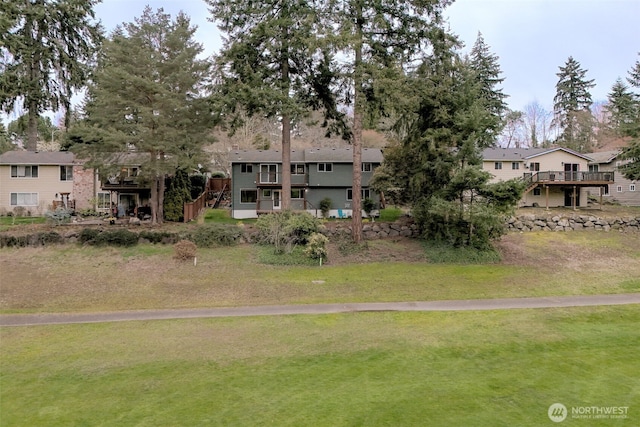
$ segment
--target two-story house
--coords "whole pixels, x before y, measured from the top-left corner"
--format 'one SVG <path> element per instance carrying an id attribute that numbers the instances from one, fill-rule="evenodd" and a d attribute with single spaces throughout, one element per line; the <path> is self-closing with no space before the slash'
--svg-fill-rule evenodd
<path id="1" fill-rule="evenodd" d="M 84 209 L 91 208 L 96 194 L 97 183 L 95 173 L 90 169 L 85 169 L 72 152 L 49 152 L 9 151 L 0 155 L 0 212 L 20 212 L 26 215 L 41 216 L 47 211 L 61 206 L 73 209 Z"/>
<path id="2" fill-rule="evenodd" d="M 561 147 L 552 148 L 488 148 L 483 151 L 483 169 L 493 174 L 493 181 L 501 181 L 515 178 L 520 178 L 526 180 L 527 186 L 519 206 L 566 207 L 574 208 L 587 206 L 589 191 L 596 190 L 599 194 L 614 181 L 615 172 L 601 172 L 589 170 L 589 163 L 594 160 L 586 155 Z"/>
<path id="3" fill-rule="evenodd" d="M 612 184 L 602 188 L 602 192 L 593 192 L 597 196 L 603 195 L 605 200 L 629 206 L 640 206 L 640 183 L 625 178 L 623 174 L 619 172 L 619 167 L 630 161 L 620 159 L 621 150 L 611 150 L 607 151 L 590 153 L 587 155 L 593 160 L 589 162 L 589 170 L 596 172 L 613 172 L 615 180 Z"/>
<path id="4" fill-rule="evenodd" d="M 282 171 L 281 151 L 269 150 L 235 151 L 231 153 L 232 218 L 256 218 L 259 214 L 279 211 L 282 207 L 282 173 L 289 173 L 291 177 L 291 210 L 308 211 L 315 216 L 321 216 L 320 203 L 325 197 L 331 200 L 330 216 L 339 217 L 351 217 L 354 209 L 352 203 L 353 153 L 351 148 L 312 148 L 314 149 L 296 150 L 291 151 L 291 167 L 289 171 Z M 381 164 L 383 157 L 380 149 L 363 148 L 362 153 L 362 199 L 369 198 L 379 204 L 379 196 L 368 187 L 375 168 Z"/>

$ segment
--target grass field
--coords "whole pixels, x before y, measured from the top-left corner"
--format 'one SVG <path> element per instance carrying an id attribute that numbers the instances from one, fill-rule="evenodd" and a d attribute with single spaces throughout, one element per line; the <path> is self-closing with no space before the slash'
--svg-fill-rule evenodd
<path id="1" fill-rule="evenodd" d="M 554 425 L 547 416 L 548 405 L 559 402 L 567 406 L 628 406 L 628 419 L 582 420 L 568 419 L 561 425 L 586 426 L 638 425 L 640 421 L 640 311 L 637 306 L 478 312 L 380 313 L 214 319 L 2 328 L 1 426 L 224 426 L 535 426 Z"/>
<path id="2" fill-rule="evenodd" d="M 416 242 L 385 240 L 370 242 L 364 253 L 357 254 L 368 262 L 344 264 L 317 266 L 277 266 L 257 264 L 258 248 L 248 245 L 198 250 L 198 266 L 174 260 L 172 246 L 142 245 L 126 249 L 85 247 L 70 245 L 48 248 L 0 249 L 0 270 L 2 274 L 1 312 L 105 311 L 109 310 L 307 303 L 401 301 L 621 293 L 640 291 L 640 237 L 636 234 L 575 232 L 571 233 L 532 233 L 509 236 L 502 244 L 503 262 L 495 264 L 431 264 L 424 257 L 421 262 L 396 261 L 406 257 L 408 252 L 419 259 L 421 246 Z"/>

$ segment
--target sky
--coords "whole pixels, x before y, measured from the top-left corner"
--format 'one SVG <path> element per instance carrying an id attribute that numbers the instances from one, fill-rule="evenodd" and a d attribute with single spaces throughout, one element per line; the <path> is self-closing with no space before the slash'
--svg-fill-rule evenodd
<path id="1" fill-rule="evenodd" d="M 450 30 L 459 36 L 465 45 L 463 52 L 469 52 L 480 32 L 491 52 L 498 56 L 503 79 L 502 88 L 511 109 L 521 110 L 528 104 L 535 101 L 551 112 L 558 78 L 556 74 L 571 55 L 587 71 L 586 78 L 595 80 L 596 86 L 591 90 L 593 101 L 605 101 L 617 77 L 625 78 L 640 56 L 640 0 L 457 0 L 444 11 Z M 142 14 L 145 4 L 155 9 L 160 8 L 174 16 L 181 10 L 191 17 L 192 24 L 198 27 L 196 38 L 203 46 L 207 55 L 215 54 L 222 47 L 222 37 L 215 24 L 209 21 L 208 5 L 202 0 L 104 0 L 95 7 L 96 16 L 108 32 L 122 22 L 131 22 Z"/>

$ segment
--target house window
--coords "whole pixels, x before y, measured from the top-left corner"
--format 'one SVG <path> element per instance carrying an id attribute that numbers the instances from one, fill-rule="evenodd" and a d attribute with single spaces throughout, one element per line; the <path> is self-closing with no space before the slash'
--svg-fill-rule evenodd
<path id="1" fill-rule="evenodd" d="M 257 190 L 253 189 L 246 189 L 242 190 L 241 188 L 240 193 L 240 202 L 243 203 L 256 203 L 257 199 Z"/>
<path id="2" fill-rule="evenodd" d="M 305 173 L 305 168 L 304 164 L 291 164 L 291 174 L 294 175 L 304 175 Z"/>
<path id="3" fill-rule="evenodd" d="M 606 196 L 609 195 L 609 187 L 607 184 L 606 186 L 600 187 L 600 195 Z"/>
<path id="4" fill-rule="evenodd" d="M 97 209 L 100 210 L 107 210 L 111 207 L 110 200 L 110 193 L 106 192 L 100 192 L 98 193 L 97 194 Z"/>
<path id="5" fill-rule="evenodd" d="M 264 189 L 263 192 L 263 198 L 271 198 L 272 193 L 270 189 Z"/>
<path id="6" fill-rule="evenodd" d="M 253 173 L 253 165 L 251 164 L 241 164 L 241 173 Z"/>
<path id="7" fill-rule="evenodd" d="M 260 183 L 278 183 L 277 164 L 260 164 Z"/>
<path id="8" fill-rule="evenodd" d="M 11 165 L 11 177 L 16 178 L 38 178 L 38 166 L 34 165 L 26 165 L 28 166 L 20 165 Z"/>
<path id="9" fill-rule="evenodd" d="M 501 170 L 502 168 L 502 162 L 495 162 L 494 165 L 494 169 L 497 170 Z"/>
<path id="10" fill-rule="evenodd" d="M 622 187 L 623 186 L 619 185 L 617 187 L 617 192 L 620 193 L 622 192 Z"/>
<path id="11" fill-rule="evenodd" d="M 10 196 L 12 206 L 38 206 L 38 193 L 11 193 Z"/>
<path id="12" fill-rule="evenodd" d="M 73 181 L 73 167 L 71 166 L 60 166 L 60 180 L 63 181 Z"/>
<path id="13" fill-rule="evenodd" d="M 512 170 L 518 170 L 519 168 L 519 162 L 512 162 L 511 167 L 512 165 Z"/>
<path id="14" fill-rule="evenodd" d="M 533 172 L 537 172 L 540 171 L 540 163 L 538 162 L 531 162 L 529 166 L 529 170 Z"/>
<path id="15" fill-rule="evenodd" d="M 371 163 L 362 163 L 362 172 L 371 172 L 373 170 L 372 165 Z"/>
<path id="16" fill-rule="evenodd" d="M 589 166 L 588 164 L 589 170 L 589 172 L 599 172 L 599 165 L 597 164 L 590 164 Z"/>
<path id="17" fill-rule="evenodd" d="M 536 196 L 540 196 L 541 194 L 541 188 L 539 187 L 537 187 L 533 189 L 533 195 Z"/>
<path id="18" fill-rule="evenodd" d="M 291 199 L 303 199 L 303 190 L 301 189 L 292 189 L 291 192 Z"/>
<path id="19" fill-rule="evenodd" d="M 320 172 L 332 172 L 333 169 L 332 164 L 333 163 L 318 163 L 317 166 L 317 171 Z"/>
<path id="20" fill-rule="evenodd" d="M 367 198 L 371 198 L 370 195 L 370 190 L 368 189 L 362 189 L 361 192 L 362 196 L 361 196 L 363 200 Z M 353 196 L 353 193 L 351 188 L 350 188 L 348 189 L 347 190 L 347 200 L 352 200 Z"/>
<path id="21" fill-rule="evenodd" d="M 636 191 L 636 187 L 635 184 L 630 184 L 629 187 L 629 191 Z"/>

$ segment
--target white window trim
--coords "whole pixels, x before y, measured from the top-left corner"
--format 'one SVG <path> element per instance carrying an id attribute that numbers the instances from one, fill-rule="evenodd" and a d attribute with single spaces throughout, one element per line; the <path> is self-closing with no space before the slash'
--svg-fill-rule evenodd
<path id="1" fill-rule="evenodd" d="M 262 163 L 259 167 L 259 180 L 261 184 L 275 184 L 279 183 L 279 165 L 276 163 Z M 272 175 L 271 168 L 273 166 L 275 166 L 275 173 L 274 180 L 271 180 L 271 173 Z M 269 180 L 263 180 L 263 174 L 266 173 Z M 263 167 L 267 166 L 267 172 L 263 172 Z"/>
<path id="2" fill-rule="evenodd" d="M 10 194 L 10 205 L 13 206 L 36 206 L 36 208 L 39 204 L 39 193 L 35 192 L 13 192 L 11 193 Z M 19 195 L 26 195 L 24 194 L 29 194 L 32 198 L 35 194 L 35 204 L 19 203 L 18 198 Z M 12 199 L 14 194 L 16 195 L 16 203 L 14 204 Z"/>
<path id="3" fill-rule="evenodd" d="M 512 170 L 518 170 L 520 169 L 519 165 L 520 166 L 519 162 L 511 162 Z"/>
<path id="4" fill-rule="evenodd" d="M 502 170 L 502 162 L 494 162 L 494 170 Z"/>
<path id="5" fill-rule="evenodd" d="M 372 172 L 373 170 L 373 164 L 369 162 L 366 162 L 361 164 L 362 172 Z"/>
<path id="6" fill-rule="evenodd" d="M 317 172 L 322 173 L 332 173 L 333 171 L 333 163 L 321 162 L 316 165 L 317 167 Z M 320 165 L 324 165 L 324 169 L 326 170 L 320 170 Z M 326 168 L 327 165 L 330 165 L 330 170 L 327 171 Z"/>
<path id="7" fill-rule="evenodd" d="M 629 191 L 632 192 L 632 191 L 636 191 L 636 185 L 634 184 L 630 184 L 629 187 Z"/>
<path id="8" fill-rule="evenodd" d="M 617 192 L 620 193 L 622 192 L 622 187 L 623 186 L 619 185 L 617 187 Z"/>
<path id="9" fill-rule="evenodd" d="M 39 177 L 40 171 L 39 165 L 10 165 L 10 177 L 13 179 L 36 179 Z M 20 167 L 24 168 L 25 172 L 25 175 L 21 176 L 18 173 Z M 28 176 L 26 176 L 26 168 L 29 167 L 30 169 L 31 174 Z M 37 176 L 33 177 L 33 168 L 35 167 L 37 171 Z M 14 177 L 13 173 L 13 169 L 16 168 L 16 174 Z"/>

